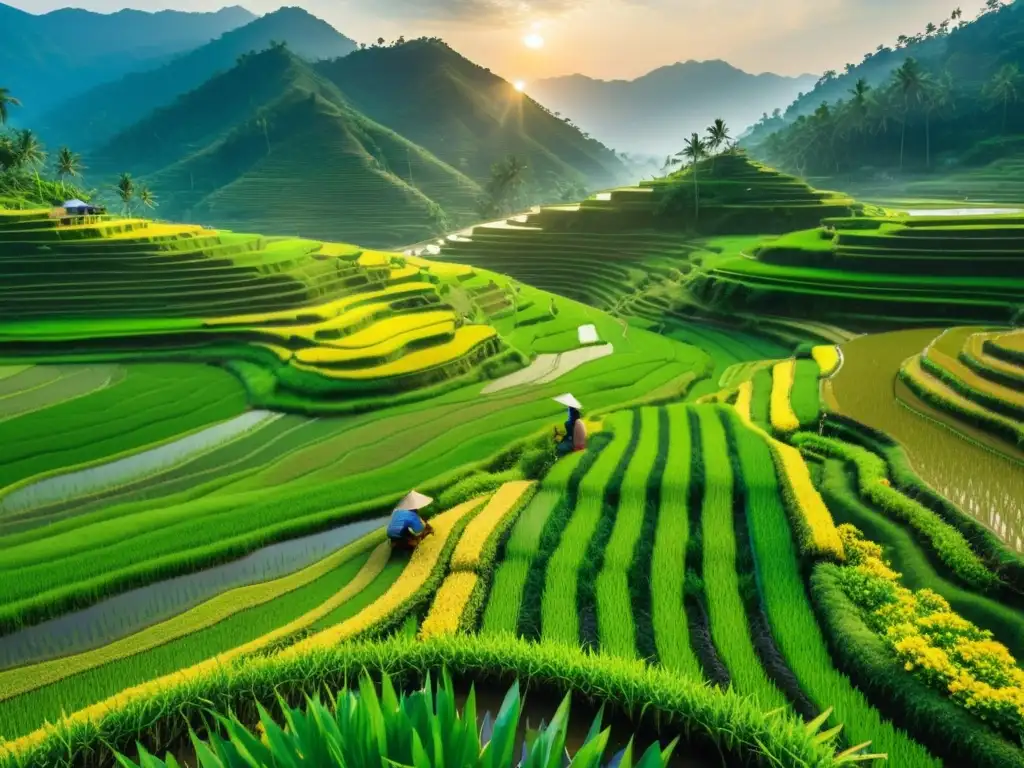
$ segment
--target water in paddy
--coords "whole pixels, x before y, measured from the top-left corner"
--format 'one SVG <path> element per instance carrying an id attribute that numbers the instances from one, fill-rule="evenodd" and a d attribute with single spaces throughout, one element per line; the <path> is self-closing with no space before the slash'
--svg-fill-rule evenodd
<path id="1" fill-rule="evenodd" d="M 0 669 L 15 667 L 81 652 L 107 644 L 185 611 L 228 590 L 286 576 L 330 555 L 356 539 L 384 525 L 387 517 L 354 522 L 315 534 L 270 545 L 231 562 L 151 584 L 116 595 L 89 607 L 20 630 L 0 638 Z"/>
<path id="2" fill-rule="evenodd" d="M 979 434 L 971 435 L 969 426 L 957 424 L 957 432 L 946 425 L 950 417 L 920 401 L 896 377 L 901 363 L 923 349 L 942 329 L 915 329 L 860 337 L 843 345 L 844 364 L 831 381 L 832 396 L 839 411 L 869 426 L 888 433 L 903 445 L 917 474 L 934 489 L 994 531 L 1007 544 L 1018 551 L 1024 551 L 1024 464 L 984 444 L 985 438 Z"/>
<path id="3" fill-rule="evenodd" d="M 1016 208 L 957 208 L 953 209 L 914 209 L 902 211 L 910 216 L 978 216 L 1008 214 L 1013 214 L 1020 213 L 1022 209 Z"/>

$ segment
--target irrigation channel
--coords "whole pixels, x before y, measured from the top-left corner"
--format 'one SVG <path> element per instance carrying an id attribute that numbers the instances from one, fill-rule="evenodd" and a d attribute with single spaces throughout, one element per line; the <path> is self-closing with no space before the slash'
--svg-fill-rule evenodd
<path id="1" fill-rule="evenodd" d="M 840 412 L 868 426 L 886 432 L 903 445 L 917 474 L 936 491 L 987 526 L 1012 548 L 1024 552 L 1024 467 L 1013 458 L 986 445 L 984 435 L 974 436 L 970 427 L 921 401 L 896 376 L 904 360 L 920 352 L 942 329 L 915 329 L 860 337 L 843 345 L 844 365 L 830 381 L 833 396 Z"/>
<path id="2" fill-rule="evenodd" d="M 286 576 L 324 558 L 362 536 L 386 524 L 388 518 L 375 518 L 350 523 L 314 534 L 269 545 L 234 561 L 151 584 L 116 595 L 91 606 L 20 630 L 0 638 L 0 669 L 12 668 L 85 651 L 107 644 L 183 612 L 228 590 Z"/>

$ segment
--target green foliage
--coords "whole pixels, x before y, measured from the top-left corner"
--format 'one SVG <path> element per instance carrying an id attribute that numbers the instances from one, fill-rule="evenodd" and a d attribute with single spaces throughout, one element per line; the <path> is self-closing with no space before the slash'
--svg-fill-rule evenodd
<path id="1" fill-rule="evenodd" d="M 784 713 L 766 713 L 753 701 L 729 692 L 712 692 L 702 683 L 636 662 L 599 655 L 584 655 L 569 647 L 530 643 L 510 637 L 461 636 L 420 642 L 400 637 L 382 641 L 348 643 L 332 648 L 309 651 L 287 658 L 278 657 L 251 658 L 106 711 L 89 725 L 59 725 L 19 757 L 0 757 L 1 768 L 25 768 L 35 764 L 66 768 L 87 755 L 92 759 L 110 754 L 110 749 L 127 750 L 138 740 L 151 752 L 162 752 L 172 744 L 165 740 L 181 733 L 182 717 L 198 728 L 207 712 L 237 712 L 241 721 L 255 723 L 260 717 L 255 702 L 274 708 L 280 697 L 294 707 L 318 691 L 342 688 L 364 671 L 389 673 L 397 685 L 423 679 L 424 670 L 447 668 L 458 679 L 508 681 L 529 676 L 531 688 L 608 702 L 609 707 L 632 716 L 638 724 L 644 713 L 688 736 L 686 746 L 719 751 L 729 759 L 774 762 L 797 760 L 812 768 L 826 768 L 852 762 L 834 753 L 834 734 L 825 735 Z"/>
<path id="2" fill-rule="evenodd" d="M 319 698 L 307 698 L 303 708 L 293 708 L 280 698 L 277 703 L 286 727 L 282 728 L 265 708 L 259 707 L 261 739 L 248 730 L 234 713 L 229 717 L 215 716 L 227 738 L 213 733 L 207 742 L 190 733 L 201 768 L 250 768 L 309 760 L 322 767 L 359 765 L 368 768 L 386 768 L 395 764 L 434 768 L 456 765 L 472 768 L 554 768 L 569 765 L 579 768 L 596 768 L 601 765 L 610 737 L 610 728 L 602 729 L 600 712 L 591 726 L 586 739 L 569 759 L 566 741 L 569 725 L 571 694 L 566 695 L 549 724 L 529 733 L 518 744 L 517 731 L 524 702 L 517 681 L 508 691 L 491 727 L 481 727 L 477 716 L 475 686 L 471 689 L 463 711 L 458 711 L 454 683 L 446 670 L 436 691 L 428 674 L 424 688 L 411 694 L 397 693 L 390 677 L 383 673 L 380 694 L 368 672 L 361 673 L 357 689 L 339 691 L 326 706 Z M 678 738 L 663 751 L 654 743 L 637 764 L 647 768 L 667 766 Z M 165 761 L 153 758 L 140 744 L 141 765 L 157 768 L 177 768 L 178 764 L 170 754 Z M 619 766 L 632 768 L 632 739 Z M 140 768 L 135 762 L 121 755 L 116 756 L 123 768 Z"/>
<path id="3" fill-rule="evenodd" d="M 856 605 L 847 597 L 840 583 L 841 567 L 831 564 L 818 564 L 811 575 L 811 592 L 822 626 L 840 667 L 863 689 L 870 694 L 878 707 L 898 725 L 905 728 L 935 753 L 955 764 L 971 765 L 980 768 L 1024 767 L 1024 756 L 1018 747 L 992 733 L 984 723 L 912 676 L 895 660 L 883 641 L 864 622 Z"/>
<path id="4" fill-rule="evenodd" d="M 796 433 L 792 442 L 802 450 L 808 450 L 821 455 L 839 458 L 852 464 L 856 469 L 860 494 L 887 512 L 896 516 L 911 526 L 928 544 L 952 573 L 968 585 L 985 590 L 998 586 L 998 577 L 990 571 L 972 549 L 963 535 L 928 509 L 892 488 L 889 480 L 885 461 L 864 448 L 810 433 Z"/>

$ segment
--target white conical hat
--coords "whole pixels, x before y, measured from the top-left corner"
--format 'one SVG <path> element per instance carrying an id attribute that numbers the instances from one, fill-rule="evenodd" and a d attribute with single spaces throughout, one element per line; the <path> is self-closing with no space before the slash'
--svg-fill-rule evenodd
<path id="1" fill-rule="evenodd" d="M 582 404 L 570 393 L 566 393 L 554 398 L 555 401 L 567 407 L 579 410 L 583 408 Z"/>
<path id="2" fill-rule="evenodd" d="M 409 493 L 396 505 L 395 509 L 418 510 L 432 503 L 433 499 L 414 490 Z"/>

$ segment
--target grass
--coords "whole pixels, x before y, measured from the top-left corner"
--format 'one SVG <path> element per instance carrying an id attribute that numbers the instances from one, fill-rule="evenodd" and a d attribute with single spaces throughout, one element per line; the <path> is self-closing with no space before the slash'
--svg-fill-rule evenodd
<path id="1" fill-rule="evenodd" d="M 705 457 L 705 493 L 702 504 L 703 580 L 707 598 L 712 636 L 716 648 L 729 671 L 733 687 L 742 694 L 754 696 L 766 709 L 786 706 L 786 699 L 767 677 L 752 644 L 750 628 L 741 598 L 737 567 L 737 547 L 732 510 L 734 480 L 730 466 L 725 432 L 714 408 L 699 408 L 701 440 L 700 449 Z"/>
<path id="2" fill-rule="evenodd" d="M 499 550 L 498 565 L 482 621 L 482 632 L 487 633 L 515 633 L 521 610 L 527 578 L 534 558 L 539 550 L 541 538 L 550 517 L 562 502 L 584 453 L 574 453 L 560 460 L 544 478 L 537 493 L 527 505 L 512 528 L 508 539 Z"/>
<path id="3" fill-rule="evenodd" d="M 829 706 L 834 707 L 834 721 L 843 723 L 845 736 L 852 744 L 870 740 L 872 751 L 887 753 L 892 764 L 903 766 L 931 766 L 939 764 L 923 748 L 883 719 L 858 689 L 834 667 L 824 638 L 808 599 L 799 568 L 798 552 L 790 533 L 770 450 L 763 437 L 747 430 L 737 430 L 737 442 L 744 474 L 747 479 L 750 504 L 757 511 L 749 516 L 749 528 L 757 565 L 758 583 L 776 642 L 802 689 L 822 711 Z"/>
<path id="4" fill-rule="evenodd" d="M 639 441 L 631 456 L 623 478 L 610 536 L 602 553 L 594 588 L 599 639 L 604 652 L 633 658 L 638 655 L 637 629 L 634 622 L 634 602 L 639 601 L 639 595 L 634 597 L 631 588 L 643 587 L 630 584 L 630 574 L 644 521 L 646 506 L 651 503 L 649 496 L 649 484 L 661 443 L 659 433 L 659 410 L 643 408 L 635 418 L 634 429 L 638 431 Z"/>
<path id="5" fill-rule="evenodd" d="M 626 437 L 631 421 L 629 412 L 609 417 L 608 426 L 615 436 L 609 446 L 605 448 L 587 473 L 582 477 L 573 507 L 557 545 L 544 569 L 544 583 L 541 601 L 541 620 L 543 640 L 578 645 L 580 634 L 580 616 L 577 610 L 567 610 L 567 606 L 576 606 L 580 567 L 587 552 L 589 543 L 596 530 L 602 511 L 605 490 L 618 467 L 628 461 L 627 450 L 630 442 Z"/>
<path id="6" fill-rule="evenodd" d="M 684 512 L 690 493 L 691 458 L 694 445 L 690 433 L 688 411 L 685 406 L 671 406 L 666 409 L 668 425 L 668 452 L 661 490 L 662 507 L 659 511 L 650 568 L 650 580 L 652 623 L 658 658 L 660 664 L 686 677 L 696 679 L 702 676 L 701 667 L 692 647 L 689 633 L 685 631 L 684 596 L 685 570 L 678 565 L 685 561 L 689 537 L 688 515 Z"/>

